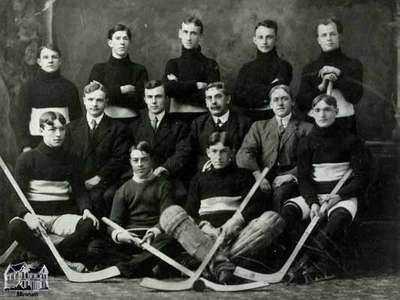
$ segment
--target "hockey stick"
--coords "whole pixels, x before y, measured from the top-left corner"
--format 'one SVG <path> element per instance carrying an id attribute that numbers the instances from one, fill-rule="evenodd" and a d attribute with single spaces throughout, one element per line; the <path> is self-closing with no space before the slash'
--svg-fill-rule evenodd
<path id="1" fill-rule="evenodd" d="M 223 231 L 218 237 L 216 241 L 209 252 L 203 260 L 198 268 L 189 279 L 183 281 L 177 282 L 168 282 L 155 279 L 151 278 L 144 278 L 140 284 L 149 288 L 166 291 L 178 291 L 187 290 L 192 288 L 194 283 L 200 278 L 200 276 L 213 257 L 220 245 L 224 242 L 225 236 Z M 237 210 L 237 212 L 241 213 L 249 202 L 270 169 L 266 167 L 263 171 L 261 175 L 256 181 L 242 202 Z"/>
<path id="2" fill-rule="evenodd" d="M 0 257 L 0 265 L 4 263 L 16 248 L 18 246 L 18 242 L 16 241 L 14 241 Z"/>
<path id="3" fill-rule="evenodd" d="M 215 283 L 208 280 L 200 277 L 200 280 L 204 283 L 206 287 L 214 291 L 223 292 L 241 291 L 254 289 L 264 287 L 270 284 L 266 282 L 254 282 L 245 284 L 235 285 L 224 285 Z M 193 276 L 194 272 L 184 266 L 162 252 L 148 243 L 142 243 L 141 247 L 160 259 L 176 269 L 182 273 L 188 276 Z M 141 240 L 134 234 L 128 231 L 111 220 L 103 216 L 102 221 L 115 230 L 126 231 L 131 234 L 131 235 L 138 244 Z M 140 285 L 144 286 L 143 284 Z"/>
<path id="4" fill-rule="evenodd" d="M 67 265 L 45 231 L 41 230 L 40 232 L 45 242 L 48 246 L 54 257 L 62 270 L 65 274 L 68 280 L 74 282 L 89 282 L 98 281 L 112 277 L 120 275 L 119 270 L 115 266 L 97 272 L 87 273 L 80 273 L 73 270 Z M 3 171 L 13 187 L 20 199 L 24 205 L 32 215 L 37 216 L 32 207 L 17 183 L 0 155 L 0 166 Z"/>
<path id="5" fill-rule="evenodd" d="M 284 277 L 303 246 L 305 242 L 315 227 L 320 219 L 320 217 L 316 215 L 312 220 L 308 226 L 289 257 L 285 263 L 280 270 L 274 273 L 270 274 L 265 274 L 256 272 L 240 267 L 235 267 L 234 275 L 243 278 L 251 280 L 260 281 L 266 281 L 270 283 L 277 283 L 281 281 Z M 329 195 L 337 194 L 337 193 L 351 174 L 353 170 L 349 169 L 339 181 Z M 326 205 L 325 202 L 322 206 Z M 333 206 L 334 204 L 330 205 Z"/>

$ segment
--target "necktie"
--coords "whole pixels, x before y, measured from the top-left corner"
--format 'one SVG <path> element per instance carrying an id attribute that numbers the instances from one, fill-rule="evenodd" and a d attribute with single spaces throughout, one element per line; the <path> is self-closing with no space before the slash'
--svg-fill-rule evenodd
<path id="1" fill-rule="evenodd" d="M 218 118 L 217 121 L 217 123 L 216 123 L 218 127 L 221 127 L 223 124 L 220 118 Z"/>
<path id="2" fill-rule="evenodd" d="M 281 137 L 285 130 L 285 128 L 283 124 L 281 117 L 278 122 L 279 126 L 278 124 L 278 129 L 279 137 Z"/>
<path id="3" fill-rule="evenodd" d="M 90 123 L 90 137 L 93 138 L 95 130 L 96 130 L 97 124 L 96 120 L 94 119 L 92 119 Z"/>
<path id="4" fill-rule="evenodd" d="M 154 131 L 158 130 L 157 129 L 158 123 L 158 119 L 159 118 L 155 117 L 154 118 L 152 121 L 152 126 Z"/>

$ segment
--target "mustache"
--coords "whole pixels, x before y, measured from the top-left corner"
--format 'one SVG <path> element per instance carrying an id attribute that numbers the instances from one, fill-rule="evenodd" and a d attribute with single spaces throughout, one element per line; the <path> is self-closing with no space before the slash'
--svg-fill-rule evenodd
<path id="1" fill-rule="evenodd" d="M 210 109 L 221 109 L 221 106 L 217 105 L 214 105 L 210 106 Z"/>

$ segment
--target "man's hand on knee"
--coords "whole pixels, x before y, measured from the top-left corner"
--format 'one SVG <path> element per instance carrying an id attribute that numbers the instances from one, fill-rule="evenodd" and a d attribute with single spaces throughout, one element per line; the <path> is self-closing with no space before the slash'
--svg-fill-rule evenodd
<path id="1" fill-rule="evenodd" d="M 41 231 L 46 232 L 46 227 L 44 221 L 39 218 L 35 215 L 32 214 L 28 212 L 24 217 L 24 220 L 29 228 L 34 232 L 35 236 L 40 236 L 40 233 Z"/>

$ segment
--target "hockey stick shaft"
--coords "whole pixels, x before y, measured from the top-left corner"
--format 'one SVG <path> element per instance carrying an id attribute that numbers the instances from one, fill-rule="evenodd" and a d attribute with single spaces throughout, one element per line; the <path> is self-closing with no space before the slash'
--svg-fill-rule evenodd
<path id="1" fill-rule="evenodd" d="M 46 232 L 44 230 L 40 230 L 41 235 L 45 242 L 49 248 L 60 267 L 68 279 L 69 280 L 75 282 L 87 282 L 96 281 L 120 275 L 119 271 L 116 267 L 112 267 L 98 272 L 88 273 L 82 273 L 76 272 L 69 268 L 50 239 Z M 8 168 L 1 156 L 0 157 L 0 166 L 9 181 L 13 187 L 19 198 L 27 209 L 31 214 L 37 217 L 35 212 Z"/>
<path id="2" fill-rule="evenodd" d="M 18 246 L 18 242 L 16 241 L 14 241 L 6 250 L 0 257 L 0 265 L 4 263 L 12 253 L 17 247 Z"/>
<path id="3" fill-rule="evenodd" d="M 267 281 L 271 283 L 276 283 L 281 281 L 286 274 L 295 259 L 306 241 L 313 230 L 318 223 L 321 217 L 317 216 L 313 218 L 298 242 L 295 247 L 291 254 L 284 265 L 278 272 L 270 274 L 264 274 L 251 271 L 244 268 L 238 267 L 235 269 L 234 274 L 239 277 L 251 280 L 262 281 Z M 352 173 L 352 169 L 349 169 L 338 182 L 333 189 L 329 195 L 335 195 L 340 189 Z"/>

